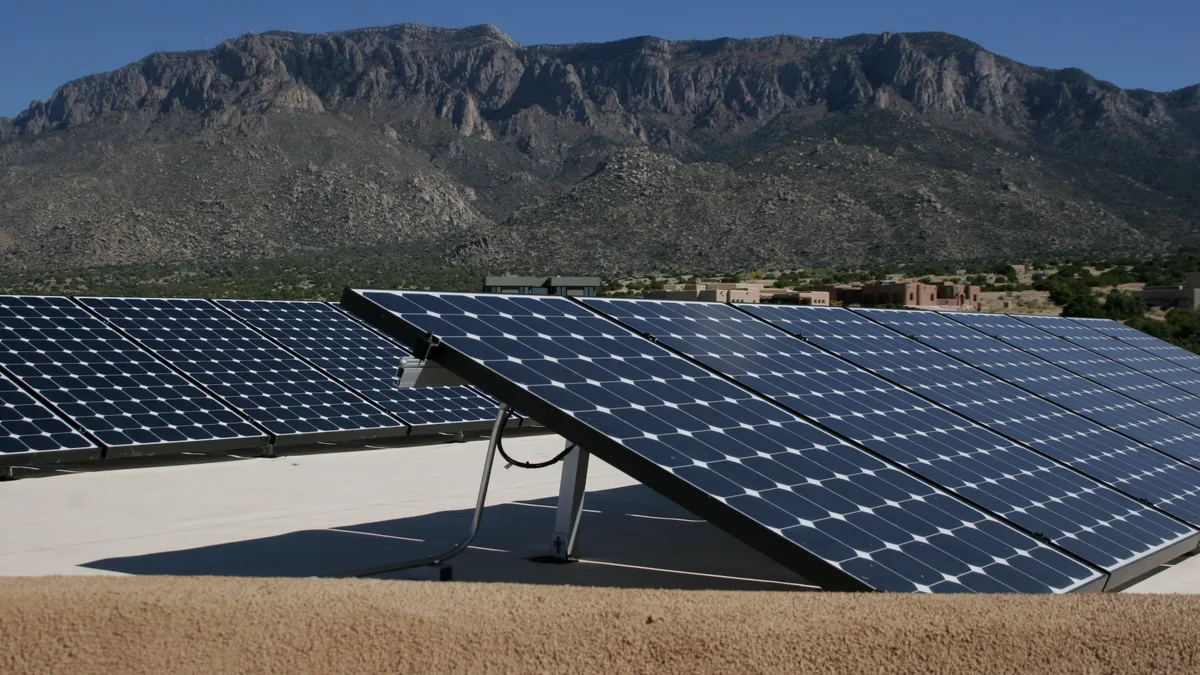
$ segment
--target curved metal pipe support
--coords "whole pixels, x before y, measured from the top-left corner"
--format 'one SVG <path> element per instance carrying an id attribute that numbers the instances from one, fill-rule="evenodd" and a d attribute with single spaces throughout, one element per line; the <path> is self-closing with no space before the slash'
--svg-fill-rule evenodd
<path id="1" fill-rule="evenodd" d="M 482 521 L 484 508 L 498 443 L 503 429 L 503 423 L 510 409 L 509 405 L 501 405 L 492 430 L 487 451 L 474 514 L 467 536 L 455 546 L 444 553 L 410 561 L 385 565 L 354 572 L 334 575 L 339 578 L 364 577 L 427 566 L 439 565 L 465 551 L 473 541 L 477 534 Z"/>

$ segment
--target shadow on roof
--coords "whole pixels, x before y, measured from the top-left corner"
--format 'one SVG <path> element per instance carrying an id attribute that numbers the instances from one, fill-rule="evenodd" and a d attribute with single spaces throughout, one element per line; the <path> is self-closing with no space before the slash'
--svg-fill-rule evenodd
<path id="1" fill-rule="evenodd" d="M 549 553 L 556 497 L 489 506 L 473 547 L 451 561 L 455 581 L 557 584 L 607 587 L 746 590 L 811 590 L 800 577 L 642 485 L 587 493 L 578 549 L 582 561 L 568 565 L 539 563 L 529 559 Z M 468 509 L 325 529 L 299 531 L 283 535 L 182 550 L 99 560 L 82 567 L 136 575 L 287 577 L 328 576 L 436 554 L 452 547 L 467 530 L 473 511 Z M 405 578 L 405 572 L 380 578 Z"/>

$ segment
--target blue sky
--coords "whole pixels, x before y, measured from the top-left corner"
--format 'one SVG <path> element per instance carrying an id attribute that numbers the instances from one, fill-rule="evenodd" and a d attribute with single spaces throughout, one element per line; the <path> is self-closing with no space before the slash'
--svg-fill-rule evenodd
<path id="1" fill-rule="evenodd" d="M 414 3 L 397 0 L 208 0 L 201 2 L 134 0 L 60 0 L 52 4 L 0 0 L 0 115 L 13 116 L 35 99 L 46 99 L 59 84 L 88 74 L 114 69 L 154 52 L 205 48 L 244 33 L 280 29 L 321 32 L 408 22 L 450 27 L 492 23 L 523 44 L 605 41 L 640 35 L 653 35 L 670 39 L 765 36 L 782 33 L 826 37 L 889 31 L 944 31 L 961 35 L 995 52 L 1032 65 L 1079 68 L 1124 87 L 1170 90 L 1200 82 L 1200 3 L 1195 0 L 1060 0 L 991 2 L 932 0 L 917 3 L 876 0 L 806 2 L 795 0 L 657 0 L 606 0 L 602 2 L 462 0 Z"/>

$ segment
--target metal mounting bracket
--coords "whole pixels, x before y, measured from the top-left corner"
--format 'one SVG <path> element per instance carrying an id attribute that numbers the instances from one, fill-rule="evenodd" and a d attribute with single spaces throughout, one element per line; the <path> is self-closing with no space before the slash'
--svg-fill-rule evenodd
<path id="1" fill-rule="evenodd" d="M 494 424 L 485 458 L 484 467 L 472 521 L 466 537 L 452 548 L 440 554 L 403 562 L 384 565 L 357 571 L 332 576 L 341 578 L 352 577 L 365 577 L 428 566 L 446 570 L 444 563 L 467 549 L 473 541 L 477 534 L 482 521 L 488 487 L 490 482 L 498 442 L 503 431 L 503 423 L 510 409 L 509 405 L 501 405 Z M 439 578 L 447 580 L 448 574 L 444 571 L 439 573 Z"/>
<path id="2" fill-rule="evenodd" d="M 554 530 L 551 539 L 550 554 L 553 558 L 563 561 L 567 561 L 577 557 L 579 528 L 583 509 L 590 453 L 578 445 L 563 459 Z M 568 440 L 565 447 L 570 448 L 573 444 Z"/>

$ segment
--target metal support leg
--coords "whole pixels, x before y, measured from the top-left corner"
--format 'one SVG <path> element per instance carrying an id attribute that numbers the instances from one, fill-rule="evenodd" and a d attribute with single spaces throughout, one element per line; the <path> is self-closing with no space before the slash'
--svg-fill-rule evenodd
<path id="1" fill-rule="evenodd" d="M 581 447 L 577 447 L 564 458 L 560 484 L 554 531 L 552 539 L 551 554 L 555 558 L 565 561 L 577 556 L 578 546 L 578 533 L 583 507 L 590 454 Z M 568 440 L 567 447 L 573 444 Z"/>
<path id="2" fill-rule="evenodd" d="M 0 467 L 0 481 L 6 481 L 15 480 L 15 474 L 13 466 L 7 466 L 5 467 Z"/>
<path id="3" fill-rule="evenodd" d="M 476 536 L 482 521 L 487 492 L 492 472 L 497 445 L 503 430 L 502 424 L 509 409 L 508 405 L 502 405 L 497 415 L 491 434 L 473 518 L 467 536 L 454 547 L 444 553 L 406 562 L 391 564 L 349 573 L 332 575 L 336 577 L 364 577 L 428 566 L 439 567 L 446 561 L 458 555 L 468 548 Z M 447 574 L 442 574 L 443 579 L 447 578 Z"/>

